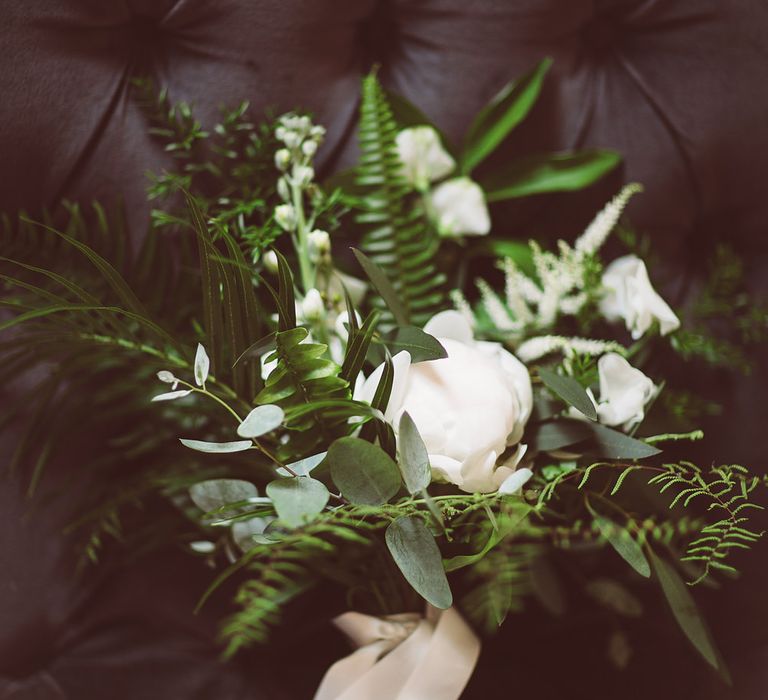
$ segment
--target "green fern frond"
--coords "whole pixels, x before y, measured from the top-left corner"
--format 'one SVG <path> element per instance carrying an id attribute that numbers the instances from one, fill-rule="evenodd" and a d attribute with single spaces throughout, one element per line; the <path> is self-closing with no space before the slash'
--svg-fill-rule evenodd
<path id="1" fill-rule="evenodd" d="M 359 139 L 361 153 L 356 176 L 358 184 L 365 194 L 360 199 L 357 221 L 364 226 L 363 248 L 367 255 L 384 270 L 401 299 L 410 316 L 411 323 L 421 326 L 437 311 L 445 307 L 445 276 L 437 270 L 434 261 L 439 245 L 439 237 L 430 223 L 422 206 L 413 198 L 407 185 L 401 174 L 402 167 L 396 147 L 397 126 L 390 105 L 376 75 L 372 73 L 363 80 L 360 116 Z M 391 321 L 391 314 L 385 310 L 385 320 Z"/>

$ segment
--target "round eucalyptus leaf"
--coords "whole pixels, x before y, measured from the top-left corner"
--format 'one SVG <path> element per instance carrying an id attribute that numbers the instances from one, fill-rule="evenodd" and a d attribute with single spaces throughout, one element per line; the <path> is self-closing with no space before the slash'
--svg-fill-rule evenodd
<path id="1" fill-rule="evenodd" d="M 189 495 L 194 504 L 203 511 L 207 513 L 232 503 L 240 502 L 258 496 L 257 488 L 250 482 L 238 479 L 214 479 L 197 483 L 190 487 Z"/>
<path id="2" fill-rule="evenodd" d="M 412 494 L 418 493 L 427 487 L 431 480 L 431 471 L 429 457 L 426 447 L 412 418 L 407 412 L 403 412 L 399 422 L 398 439 L 399 464 L 407 490 Z"/>
<path id="3" fill-rule="evenodd" d="M 314 519 L 327 505 L 329 498 L 329 491 L 323 483 L 310 477 L 301 476 L 278 479 L 269 483 L 266 488 L 267 495 L 271 498 L 280 521 L 287 526 L 293 528 L 302 526 Z"/>
<path id="4" fill-rule="evenodd" d="M 257 438 L 272 431 L 281 425 L 284 419 L 284 412 L 279 406 L 271 404 L 267 404 L 256 407 L 252 410 L 241 423 L 237 430 L 237 434 L 241 437 L 246 438 Z"/>
<path id="5" fill-rule="evenodd" d="M 330 466 L 331 475 L 334 482 L 344 496 L 353 503 L 368 505 L 382 505 L 391 499 L 400 490 L 401 480 L 400 473 L 397 465 L 386 452 L 379 447 L 360 438 L 344 437 L 335 441 L 330 447 L 326 458 Z"/>
<path id="6" fill-rule="evenodd" d="M 232 453 L 244 451 L 249 449 L 254 445 L 250 440 L 223 442 L 211 442 L 180 438 L 180 442 L 185 446 L 191 449 L 202 452 L 215 454 Z"/>

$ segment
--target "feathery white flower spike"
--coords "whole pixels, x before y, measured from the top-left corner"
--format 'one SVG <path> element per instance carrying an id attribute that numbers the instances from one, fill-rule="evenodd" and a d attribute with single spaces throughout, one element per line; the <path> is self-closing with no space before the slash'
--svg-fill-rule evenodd
<path id="1" fill-rule="evenodd" d="M 205 389 L 205 383 L 208 378 L 210 369 L 210 360 L 202 344 L 198 343 L 194 364 L 194 375 L 196 384 Z"/>
<path id="2" fill-rule="evenodd" d="M 631 197 L 643 190 L 642 186 L 636 182 L 627 185 L 600 211 L 581 236 L 576 240 L 574 248 L 581 256 L 592 255 L 600 249 L 615 226 Z"/>
<path id="3" fill-rule="evenodd" d="M 570 337 L 552 335 L 534 337 L 521 344 L 516 350 L 516 354 L 523 362 L 528 363 L 535 361 L 545 356 L 559 351 L 565 355 L 579 354 L 583 355 L 596 356 L 611 352 L 622 355 L 626 354 L 626 349 L 616 342 L 596 340 L 576 337 Z"/>

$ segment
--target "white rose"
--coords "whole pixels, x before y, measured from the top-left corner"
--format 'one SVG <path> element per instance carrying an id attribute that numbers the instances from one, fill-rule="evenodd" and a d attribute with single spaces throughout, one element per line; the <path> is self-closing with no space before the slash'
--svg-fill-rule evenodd
<path id="1" fill-rule="evenodd" d="M 645 405 L 655 396 L 656 388 L 651 379 L 638 369 L 633 367 L 627 360 L 617 353 L 609 353 L 602 356 L 598 362 L 600 400 L 595 402 L 599 421 L 608 426 L 621 426 L 624 431 L 629 430 L 645 418 Z"/>
<path id="2" fill-rule="evenodd" d="M 638 339 L 649 329 L 654 320 L 658 320 L 660 332 L 663 336 L 680 327 L 680 321 L 673 311 L 652 287 L 644 261 L 633 255 L 627 255 L 612 262 L 605 270 L 602 279 L 605 294 L 600 303 L 601 313 L 610 321 L 623 319 L 633 338 Z"/>
<path id="3" fill-rule="evenodd" d="M 467 235 L 486 235 L 490 230 L 490 219 L 483 191 L 477 183 L 466 177 L 458 177 L 450 180 L 437 186 L 429 195 L 430 202 L 440 234 L 449 237 Z"/>
<path id="4" fill-rule="evenodd" d="M 434 476 L 455 484 L 466 492 L 516 491 L 530 474 L 522 471 L 505 486 L 505 481 L 512 476 L 525 451 L 522 445 L 505 464 L 497 465 L 497 461 L 507 448 L 519 442 L 532 408 L 532 390 L 528 371 L 522 363 L 499 344 L 475 341 L 470 326 L 458 312 L 446 311 L 435 316 L 425 327 L 425 331 L 435 336 L 447 351 L 448 358 L 412 364 L 409 353 L 401 352 L 393 357 L 394 375 L 392 391 L 385 417 L 396 428 L 403 412 L 407 411 L 414 421 L 427 448 Z M 383 371 L 383 365 L 375 370 L 356 393 L 356 399 L 371 402 Z"/>
<path id="5" fill-rule="evenodd" d="M 419 190 L 426 190 L 430 182 L 437 180 L 450 174 L 456 167 L 455 161 L 445 150 L 435 129 L 429 126 L 418 126 L 405 129 L 398 133 L 396 140 L 399 156 L 403 166 L 403 174 L 407 181 Z"/>

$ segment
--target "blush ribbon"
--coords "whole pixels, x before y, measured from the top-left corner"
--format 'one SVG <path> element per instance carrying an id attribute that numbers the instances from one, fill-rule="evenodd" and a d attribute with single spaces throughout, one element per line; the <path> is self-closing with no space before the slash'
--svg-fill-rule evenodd
<path id="1" fill-rule="evenodd" d="M 480 651 L 480 641 L 455 609 L 440 610 L 428 605 L 425 617 L 414 613 L 375 617 L 355 612 L 344 613 L 333 620 L 334 624 L 348 636 L 357 649 L 351 654 L 333 664 L 326 673 L 313 700 L 452 700 L 458 700 L 475 667 Z"/>

